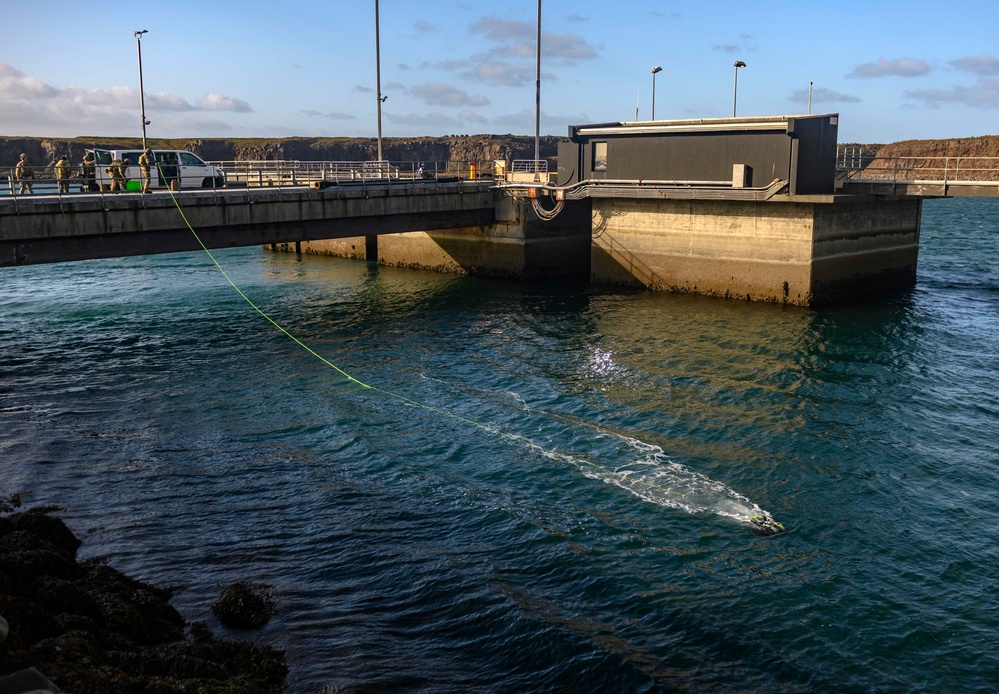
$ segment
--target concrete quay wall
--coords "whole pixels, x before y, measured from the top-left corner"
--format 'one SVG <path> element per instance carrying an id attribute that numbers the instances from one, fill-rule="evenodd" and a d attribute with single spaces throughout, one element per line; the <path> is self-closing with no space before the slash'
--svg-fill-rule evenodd
<path id="1" fill-rule="evenodd" d="M 878 200 L 862 196 L 784 196 L 764 202 L 688 200 L 600 199 L 593 200 L 591 279 L 597 282 L 642 286 L 655 290 L 692 293 L 803 305 L 818 305 L 914 284 L 918 249 L 921 200 Z"/>
<path id="2" fill-rule="evenodd" d="M 447 273 L 506 278 L 529 281 L 558 277 L 588 277 L 590 264 L 590 206 L 588 201 L 567 202 L 565 208 L 553 221 L 541 221 L 528 205 L 505 198 L 498 205 L 496 222 L 492 224 L 386 235 L 374 239 L 364 236 L 310 241 L 299 244 L 274 244 L 271 249 L 376 261 L 382 265 L 429 270 Z"/>
<path id="3" fill-rule="evenodd" d="M 496 217 L 496 194 L 486 185 L 448 184 L 414 186 L 346 187 L 312 190 L 304 188 L 190 192 L 177 195 L 177 205 L 167 193 L 141 194 L 81 195 L 61 200 L 53 196 L 25 198 L 0 204 L 0 266 L 196 250 L 201 246 L 186 225 L 188 221 L 208 248 L 243 246 L 354 236 L 362 229 L 367 234 L 395 233 L 425 229 L 443 229 L 493 223 Z"/>

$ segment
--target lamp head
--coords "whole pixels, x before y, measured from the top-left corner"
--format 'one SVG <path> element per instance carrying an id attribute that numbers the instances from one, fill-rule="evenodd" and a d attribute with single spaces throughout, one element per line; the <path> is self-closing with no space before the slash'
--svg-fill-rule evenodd
<path id="1" fill-rule="evenodd" d="M 738 60 L 734 62 L 734 67 L 737 68 L 742 68 L 746 67 L 746 63 L 740 60 Z"/>
<path id="2" fill-rule="evenodd" d="M 141 35 L 142 35 L 149 32 L 148 31 L 144 29 L 142 30 L 135 31 L 133 32 L 134 36 L 138 39 L 141 39 Z"/>
<path id="3" fill-rule="evenodd" d="M 654 74 L 658 73 L 662 71 L 662 67 L 660 66 L 656 66 L 652 68 L 652 74 Z"/>

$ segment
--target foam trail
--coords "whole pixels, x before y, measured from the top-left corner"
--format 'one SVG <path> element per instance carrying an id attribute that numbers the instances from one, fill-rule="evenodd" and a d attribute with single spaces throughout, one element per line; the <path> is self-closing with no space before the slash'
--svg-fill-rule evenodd
<path id="1" fill-rule="evenodd" d="M 670 459 L 661 447 L 588 425 L 602 435 L 618 439 L 624 446 L 619 459 L 627 461 L 613 466 L 573 455 L 555 454 L 559 458 L 576 466 L 588 477 L 618 486 L 648 502 L 692 514 L 713 514 L 748 523 L 753 516 L 770 515 L 743 495 L 723 483 L 710 478 Z"/>
<path id="2" fill-rule="evenodd" d="M 650 503 L 696 515 L 711 514 L 732 519 L 752 526 L 763 534 L 774 534 L 783 530 L 768 530 L 752 519 L 773 520 L 771 514 L 745 496 L 723 483 L 712 479 L 675 461 L 659 446 L 616 432 L 584 419 L 544 409 L 534 409 L 517 393 L 508 391 L 502 395 L 463 383 L 449 383 L 434 377 L 437 382 L 464 390 L 473 390 L 498 404 L 509 405 L 526 414 L 547 419 L 549 424 L 561 423 L 554 435 L 563 440 L 567 435 L 579 442 L 586 442 L 587 453 L 562 453 L 540 444 L 536 449 L 548 458 L 572 465 L 589 477 L 617 486 Z"/>

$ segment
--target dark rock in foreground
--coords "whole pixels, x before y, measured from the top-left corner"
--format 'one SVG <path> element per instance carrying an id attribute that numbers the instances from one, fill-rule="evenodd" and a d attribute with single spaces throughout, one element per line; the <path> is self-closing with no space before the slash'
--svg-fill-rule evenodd
<path id="1" fill-rule="evenodd" d="M 106 693 L 241 692 L 281 692 L 287 669 L 283 653 L 268 646 L 213 637 L 207 625 L 196 623 L 189 625 L 169 603 L 170 592 L 127 577 L 97 558 L 78 563 L 75 556 L 81 541 L 48 509 L 34 509 L 0 515 L 0 614 L 7 622 L 10 630 L 0 648 L 0 677 L 34 667 L 64 691 Z M 191 639 L 184 637 L 189 628 Z"/>
<path id="2" fill-rule="evenodd" d="M 219 599 L 211 608 L 213 613 L 225 626 L 238 629 L 258 629 L 267 623 L 274 612 L 274 605 L 268 594 L 266 587 L 242 582 L 238 582 L 223 590 Z"/>

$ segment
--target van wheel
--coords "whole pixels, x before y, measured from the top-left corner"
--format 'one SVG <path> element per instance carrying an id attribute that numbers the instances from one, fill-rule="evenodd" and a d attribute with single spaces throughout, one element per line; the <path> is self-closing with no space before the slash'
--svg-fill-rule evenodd
<path id="1" fill-rule="evenodd" d="M 211 177 L 207 177 L 203 180 L 202 187 L 203 188 L 209 188 L 209 189 L 213 187 L 213 180 Z"/>

